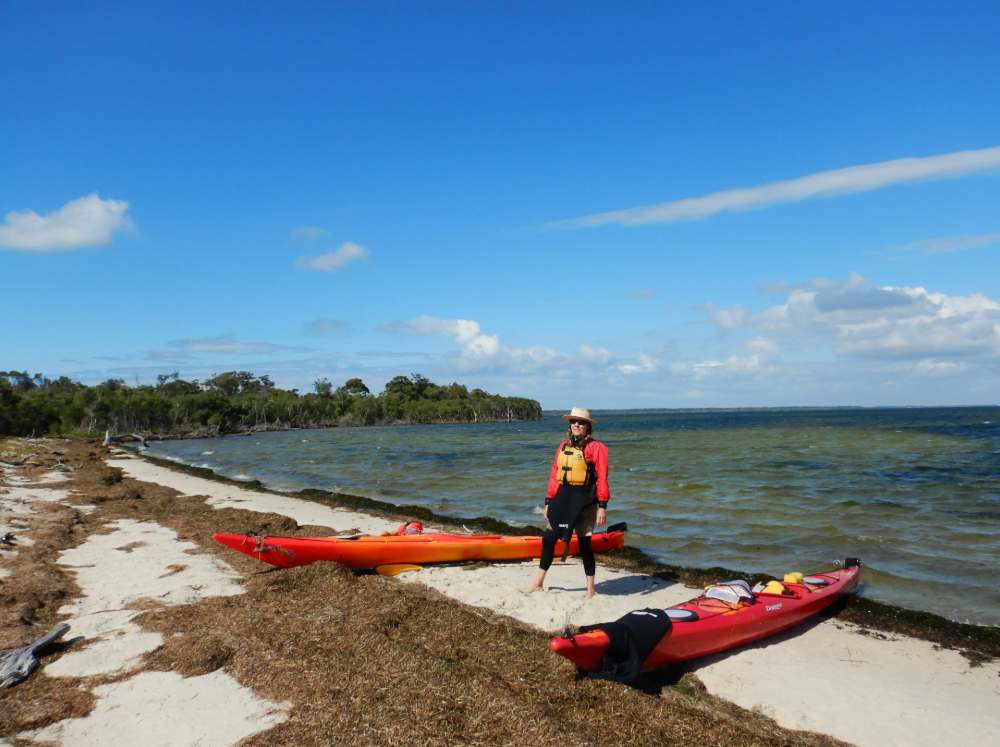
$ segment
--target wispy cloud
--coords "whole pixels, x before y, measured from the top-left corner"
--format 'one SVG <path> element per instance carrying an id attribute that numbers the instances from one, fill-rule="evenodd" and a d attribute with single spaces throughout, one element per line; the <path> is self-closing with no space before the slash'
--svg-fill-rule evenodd
<path id="1" fill-rule="evenodd" d="M 192 338 L 170 342 L 171 347 L 190 352 L 202 352 L 232 354 L 237 353 L 262 353 L 266 354 L 284 351 L 308 351 L 308 348 L 281 345 L 263 342 L 253 342 L 236 340 L 235 332 L 214 337 Z M 154 351 L 159 353 L 159 357 L 164 358 L 164 351 Z"/>
<path id="2" fill-rule="evenodd" d="M 656 295 L 655 291 L 648 289 L 640 289 L 629 293 L 629 298 L 636 299 L 646 299 L 655 297 Z"/>
<path id="3" fill-rule="evenodd" d="M 295 267 L 331 273 L 339 269 L 349 262 L 355 260 L 361 260 L 367 258 L 369 252 L 365 247 L 351 242 L 345 242 L 335 251 L 309 259 L 299 256 Z"/>
<path id="4" fill-rule="evenodd" d="M 156 348 L 149 351 L 149 357 L 155 360 L 172 361 L 184 361 L 194 359 L 190 353 L 174 350 L 168 350 Z"/>
<path id="5" fill-rule="evenodd" d="M 581 228 L 613 223 L 628 225 L 669 222 L 702 218 L 724 211 L 738 211 L 797 201 L 812 197 L 840 195 L 865 191 L 901 183 L 965 175 L 1000 168 L 1000 146 L 979 150 L 967 151 L 922 158 L 905 158 L 873 164 L 838 169 L 756 187 L 727 190 L 699 197 L 569 219 L 548 224 L 547 228 Z"/>
<path id="6" fill-rule="evenodd" d="M 314 240 L 329 237 L 330 233 L 326 230 L 320 227 L 312 226 L 298 226 L 290 232 L 290 238 L 300 240 Z"/>
<path id="7" fill-rule="evenodd" d="M 111 242 L 113 234 L 119 230 L 132 228 L 133 224 L 126 214 L 129 202 L 112 200 L 101 200 L 96 193 L 67 203 L 60 209 L 44 216 L 30 210 L 9 212 L 0 228 L 0 248 L 30 251 L 70 250 L 82 247 L 105 245 Z"/>
<path id="8" fill-rule="evenodd" d="M 973 248 L 1000 242 L 1000 232 L 978 236 L 960 235 L 934 238 L 908 244 L 898 247 L 900 249 L 918 251 L 924 254 L 930 254 L 952 252 L 965 249 Z"/>
<path id="9" fill-rule="evenodd" d="M 304 335 L 319 337 L 347 330 L 347 323 L 343 321 L 330 319 L 318 319 L 304 325 Z"/>

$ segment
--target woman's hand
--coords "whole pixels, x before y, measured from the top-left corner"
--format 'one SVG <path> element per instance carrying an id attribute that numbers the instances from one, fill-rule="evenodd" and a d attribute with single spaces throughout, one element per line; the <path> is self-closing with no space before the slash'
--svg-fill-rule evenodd
<path id="1" fill-rule="evenodd" d="M 607 514 L 606 509 L 599 508 L 597 512 L 596 519 L 596 526 L 603 526 L 606 522 L 606 516 Z"/>
<path id="2" fill-rule="evenodd" d="M 548 520 L 548 513 L 549 507 L 550 506 L 546 505 L 544 506 L 543 517 L 547 523 Z"/>

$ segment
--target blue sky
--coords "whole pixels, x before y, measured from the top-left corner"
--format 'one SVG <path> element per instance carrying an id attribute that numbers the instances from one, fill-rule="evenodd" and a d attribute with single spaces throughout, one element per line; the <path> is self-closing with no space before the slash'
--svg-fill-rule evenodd
<path id="1" fill-rule="evenodd" d="M 315 379 L 361 377 L 373 390 L 401 372 L 538 398 L 545 407 L 648 407 L 1000 403 L 1000 50 L 994 41 L 1000 10 L 996 3 L 466 3 L 242 3 L 92 3 L 7 3 L 0 10 L 0 144 L 0 273 L 8 318 L 0 333 L 0 369 L 26 369 L 93 382 L 113 377 L 146 382 L 175 370 L 192 379 L 239 368 L 269 375 L 280 385 L 308 391 Z"/>

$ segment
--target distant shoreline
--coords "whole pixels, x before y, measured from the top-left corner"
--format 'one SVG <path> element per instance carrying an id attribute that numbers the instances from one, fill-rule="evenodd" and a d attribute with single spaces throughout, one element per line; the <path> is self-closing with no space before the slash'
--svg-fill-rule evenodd
<path id="1" fill-rule="evenodd" d="M 646 414 L 724 412 L 742 412 L 833 411 L 885 410 L 918 409 L 930 410 L 937 409 L 981 409 L 1000 408 L 1000 404 L 985 404 L 981 405 L 891 405 L 869 406 L 785 406 L 763 407 L 712 407 L 690 408 L 590 408 L 591 414 Z M 542 417 L 561 417 L 566 411 L 562 409 L 542 409 Z"/>

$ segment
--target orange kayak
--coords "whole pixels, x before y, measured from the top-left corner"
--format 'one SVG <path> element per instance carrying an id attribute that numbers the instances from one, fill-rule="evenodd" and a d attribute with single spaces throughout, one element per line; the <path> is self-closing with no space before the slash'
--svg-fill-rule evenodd
<path id="1" fill-rule="evenodd" d="M 400 536 L 322 537 L 314 538 L 264 537 L 253 535 L 214 534 L 214 539 L 221 544 L 264 562 L 281 567 L 304 566 L 320 560 L 333 561 L 352 568 L 374 567 L 387 564 L 450 562 L 470 560 L 512 560 L 536 558 L 541 555 L 541 536 L 474 536 L 437 533 L 425 533 L 420 535 Z M 593 534 L 592 546 L 596 553 L 624 546 L 624 532 L 618 530 Z M 576 535 L 570 541 L 570 554 L 580 554 Z M 556 548 L 557 557 L 563 552 L 564 543 L 558 542 Z"/>

